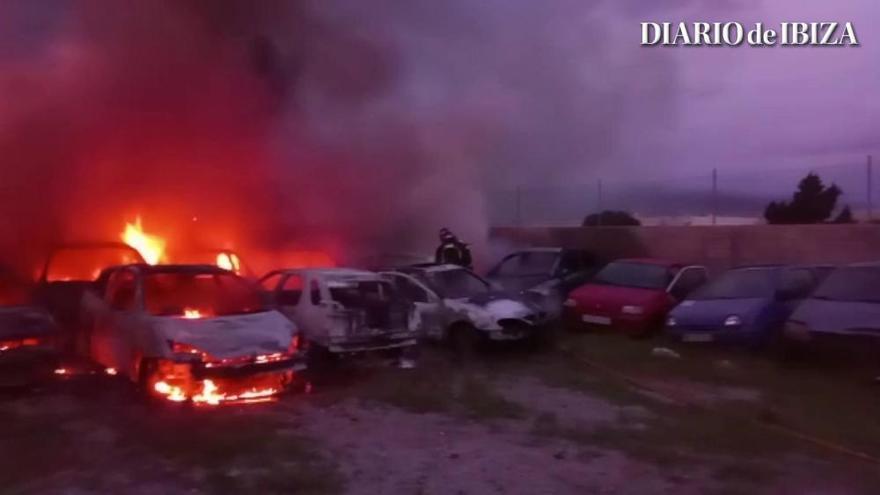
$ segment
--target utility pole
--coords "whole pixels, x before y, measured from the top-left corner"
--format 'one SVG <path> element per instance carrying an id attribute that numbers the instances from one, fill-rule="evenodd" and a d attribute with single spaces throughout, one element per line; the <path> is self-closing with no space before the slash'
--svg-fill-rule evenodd
<path id="1" fill-rule="evenodd" d="M 711 199 L 712 217 L 712 226 L 716 225 L 717 219 L 717 168 L 713 168 L 712 173 L 712 195 Z"/>
<path id="2" fill-rule="evenodd" d="M 867 190 L 867 218 L 870 223 L 873 219 L 873 190 L 872 181 L 873 177 L 872 164 L 872 155 L 868 155 L 867 160 L 867 171 L 866 169 L 867 177 L 866 184 Z"/>
<path id="3" fill-rule="evenodd" d="M 602 180 L 598 178 L 597 183 L 597 226 L 601 226 L 602 222 L 602 218 L 601 216 L 602 212 L 603 200 L 603 193 Z"/>
<path id="4" fill-rule="evenodd" d="M 516 220 L 516 224 L 518 227 L 522 227 L 522 207 L 521 202 L 522 190 L 522 186 L 517 186 L 515 190 L 515 204 Z"/>

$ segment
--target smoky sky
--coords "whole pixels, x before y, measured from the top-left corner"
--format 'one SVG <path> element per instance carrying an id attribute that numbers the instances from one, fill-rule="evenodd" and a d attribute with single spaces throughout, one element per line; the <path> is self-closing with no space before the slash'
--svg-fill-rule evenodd
<path id="1" fill-rule="evenodd" d="M 46 239 L 111 237 L 124 220 L 138 214 L 168 235 L 209 244 L 329 244 L 341 250 L 423 251 L 434 241 L 435 230 L 447 225 L 478 244 L 486 233 L 486 190 L 523 185 L 587 183 L 599 176 L 705 172 L 710 167 L 732 168 L 856 159 L 876 144 L 878 103 L 873 86 L 880 72 L 875 29 L 868 21 L 878 8 L 868 0 L 846 2 L 733 0 L 596 1 L 472 0 L 301 0 L 297 1 L 165 0 L 127 2 L 59 0 L 36 2 L 19 0 L 0 6 L 0 153 L 2 233 L 5 245 Z M 649 20 L 765 21 L 835 20 L 856 22 L 861 49 L 663 49 L 638 47 L 639 22 Z"/>

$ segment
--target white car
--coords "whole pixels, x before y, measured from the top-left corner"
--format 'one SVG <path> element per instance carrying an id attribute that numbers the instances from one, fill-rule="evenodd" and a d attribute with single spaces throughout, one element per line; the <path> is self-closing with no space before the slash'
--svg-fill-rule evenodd
<path id="1" fill-rule="evenodd" d="M 412 315 L 411 306 L 397 296 L 394 285 L 375 272 L 343 268 L 323 268 L 319 269 L 293 269 L 273 271 L 262 278 L 260 282 L 271 303 L 301 329 L 311 351 L 338 354 L 372 351 L 398 351 L 402 354 L 417 345 L 416 333 L 411 320 Z"/>
<path id="2" fill-rule="evenodd" d="M 785 325 L 784 334 L 788 339 L 801 342 L 810 342 L 862 349 L 866 348 L 880 349 L 880 263 L 867 263 L 850 265 L 836 270 L 817 288 L 809 298 L 804 300 L 791 315 Z"/>
<path id="3" fill-rule="evenodd" d="M 425 264 L 403 268 L 382 274 L 395 281 L 403 295 L 415 304 L 417 321 L 422 336 L 429 340 L 448 341 L 460 350 L 489 341 L 511 341 L 529 339 L 543 340 L 549 337 L 547 324 L 548 315 L 541 307 L 524 296 L 513 292 L 496 289 L 491 284 L 469 270 L 460 266 L 444 264 Z"/>
<path id="4" fill-rule="evenodd" d="M 128 265 L 111 268 L 101 300 L 90 303 L 95 322 L 87 338 L 90 357 L 112 374 L 119 374 L 138 384 L 148 394 L 174 401 L 214 404 L 229 402 L 266 400 L 280 392 L 292 381 L 295 372 L 305 368 L 304 358 L 299 347 L 299 333 L 296 326 L 279 313 L 264 307 L 257 287 L 234 273 L 209 265 Z"/>

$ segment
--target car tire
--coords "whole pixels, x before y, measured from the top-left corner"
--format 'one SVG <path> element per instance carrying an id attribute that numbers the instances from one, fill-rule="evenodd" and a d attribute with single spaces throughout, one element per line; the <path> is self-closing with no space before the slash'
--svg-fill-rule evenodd
<path id="1" fill-rule="evenodd" d="M 471 325 L 467 324 L 458 324 L 453 326 L 449 329 L 448 336 L 449 345 L 457 358 L 463 361 L 471 360 L 474 356 L 481 348 L 482 338 L 479 334 L 477 329 Z"/>
<path id="2" fill-rule="evenodd" d="M 158 370 L 158 362 L 153 359 L 142 359 L 138 367 L 137 391 L 141 398 L 148 404 L 157 404 L 159 399 L 152 389 L 153 378 Z"/>

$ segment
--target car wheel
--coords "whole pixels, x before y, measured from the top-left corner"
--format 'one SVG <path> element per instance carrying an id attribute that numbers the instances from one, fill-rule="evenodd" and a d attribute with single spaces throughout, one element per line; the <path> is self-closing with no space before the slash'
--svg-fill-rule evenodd
<path id="1" fill-rule="evenodd" d="M 454 353 L 459 359 L 468 360 L 472 358 L 480 348 L 481 339 L 477 329 L 470 325 L 464 324 L 458 324 L 449 329 L 449 343 Z"/>
<path id="2" fill-rule="evenodd" d="M 157 394 L 153 392 L 153 387 L 157 380 L 156 376 L 158 371 L 158 364 L 156 360 L 152 359 L 143 359 L 140 363 L 138 369 L 138 380 L 136 385 L 138 393 L 147 403 L 158 403 Z"/>

